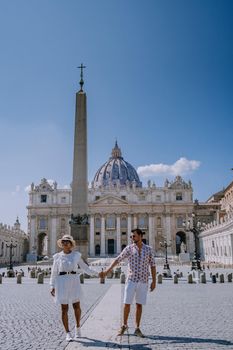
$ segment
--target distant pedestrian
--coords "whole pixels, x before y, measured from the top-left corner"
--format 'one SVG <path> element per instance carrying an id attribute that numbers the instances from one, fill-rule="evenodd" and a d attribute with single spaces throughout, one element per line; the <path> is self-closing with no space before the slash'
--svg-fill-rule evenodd
<path id="1" fill-rule="evenodd" d="M 57 241 L 58 246 L 63 250 L 53 256 L 54 259 L 52 268 L 50 281 L 51 295 L 55 298 L 55 302 L 61 305 L 62 320 L 66 333 L 66 341 L 71 341 L 72 337 L 69 329 L 68 316 L 69 303 L 73 305 L 76 322 L 75 331 L 75 339 L 81 337 L 80 325 L 81 313 L 80 303 L 81 297 L 81 289 L 80 278 L 78 272 L 78 266 L 89 275 L 95 276 L 99 276 L 98 272 L 91 269 L 88 266 L 81 257 L 81 253 L 72 249 L 75 247 L 75 242 L 72 236 L 68 235 L 65 235 Z"/>
<path id="2" fill-rule="evenodd" d="M 149 289 L 152 291 L 156 288 L 156 268 L 153 253 L 151 247 L 143 243 L 142 239 L 143 233 L 139 228 L 132 230 L 131 238 L 133 243 L 124 248 L 120 255 L 116 258 L 107 270 L 101 273 L 104 277 L 118 264 L 124 259 L 128 259 L 128 272 L 127 281 L 125 287 L 124 301 L 123 324 L 118 333 L 119 336 L 123 335 L 128 329 L 128 319 L 130 311 L 130 307 L 135 296 L 136 306 L 136 325 L 134 335 L 141 337 L 145 337 L 144 336 L 140 329 L 140 324 L 142 312 L 142 305 L 145 305 L 147 296 L 148 287 L 149 267 L 151 268 L 152 282 Z"/>

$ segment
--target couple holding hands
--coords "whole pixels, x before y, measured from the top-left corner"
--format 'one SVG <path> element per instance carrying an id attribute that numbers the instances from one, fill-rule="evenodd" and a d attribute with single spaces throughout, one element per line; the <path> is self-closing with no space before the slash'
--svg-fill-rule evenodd
<path id="1" fill-rule="evenodd" d="M 125 287 L 124 299 L 123 322 L 118 334 L 120 336 L 124 334 L 128 329 L 128 318 L 130 311 L 130 307 L 135 297 L 136 304 L 135 327 L 134 336 L 145 337 L 140 329 L 140 323 L 142 312 L 142 305 L 146 304 L 148 288 L 149 266 L 151 270 L 152 281 L 150 285 L 150 292 L 156 288 L 156 268 L 152 248 L 142 242 L 143 232 L 137 228 L 131 231 L 131 236 L 132 244 L 126 246 L 120 254 L 105 271 L 100 272 L 90 269 L 88 265 L 84 262 L 79 252 L 74 250 L 75 246 L 75 242 L 72 236 L 65 235 L 57 241 L 58 246 L 63 250 L 52 257 L 54 258 L 50 281 L 51 295 L 55 298 L 55 302 L 61 305 L 62 320 L 66 333 L 66 339 L 68 342 L 73 340 L 69 329 L 68 318 L 68 312 L 69 304 L 73 305 L 76 322 L 74 339 L 76 340 L 81 337 L 80 323 L 81 313 L 80 302 L 82 295 L 80 280 L 78 273 L 78 265 L 87 275 L 103 278 L 117 265 L 124 259 L 128 259 L 128 266 L 127 279 Z"/>

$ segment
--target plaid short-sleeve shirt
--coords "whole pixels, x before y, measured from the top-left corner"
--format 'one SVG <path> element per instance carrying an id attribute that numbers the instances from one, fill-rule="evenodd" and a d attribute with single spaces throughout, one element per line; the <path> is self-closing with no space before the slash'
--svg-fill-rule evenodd
<path id="1" fill-rule="evenodd" d="M 118 263 L 125 259 L 128 259 L 128 274 L 127 279 L 133 282 L 137 282 L 148 283 L 149 271 L 149 266 L 151 267 L 155 267 L 155 263 L 152 248 L 149 246 L 143 243 L 141 250 L 139 255 L 139 249 L 135 243 L 132 244 L 127 246 L 116 259 L 117 263 Z"/>

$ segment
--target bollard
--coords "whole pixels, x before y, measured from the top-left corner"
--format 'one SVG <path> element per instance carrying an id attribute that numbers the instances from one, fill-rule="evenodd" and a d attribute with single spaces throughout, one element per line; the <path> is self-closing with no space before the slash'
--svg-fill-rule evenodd
<path id="1" fill-rule="evenodd" d="M 17 284 L 21 284 L 22 282 L 22 277 L 21 273 L 18 273 L 17 276 Z"/>
<path id="2" fill-rule="evenodd" d="M 224 283 L 224 275 L 222 274 L 220 274 L 219 279 L 220 277 L 220 281 L 218 282 L 223 283 Z"/>
<path id="3" fill-rule="evenodd" d="M 193 277 L 191 273 L 189 274 L 188 275 L 188 283 L 191 284 L 193 283 Z"/>
<path id="4" fill-rule="evenodd" d="M 125 274 L 123 271 L 120 276 L 120 280 L 121 284 L 125 284 Z"/>
<path id="5" fill-rule="evenodd" d="M 2 284 L 2 275 L 0 273 L 0 284 Z"/>
<path id="6" fill-rule="evenodd" d="M 183 272 L 181 270 L 180 275 L 180 277 L 183 277 Z"/>
<path id="7" fill-rule="evenodd" d="M 213 275 L 213 273 L 211 277 L 212 279 L 212 283 L 216 283 L 216 275 Z"/>
<path id="8" fill-rule="evenodd" d="M 220 277 L 219 276 L 218 271 L 216 274 L 216 278 Z"/>
<path id="9" fill-rule="evenodd" d="M 158 274 L 158 284 L 162 284 L 162 274 Z"/>
<path id="10" fill-rule="evenodd" d="M 173 280 L 174 280 L 174 284 L 178 284 L 178 277 L 175 273 Z"/>
<path id="11" fill-rule="evenodd" d="M 206 277 L 205 273 L 202 273 L 200 276 L 200 282 L 204 284 L 206 283 Z"/>
<path id="12" fill-rule="evenodd" d="M 109 279 L 112 279 L 114 274 L 113 271 L 110 271 L 107 275 L 108 280 Z"/>
<path id="13" fill-rule="evenodd" d="M 227 276 L 227 278 L 228 282 L 232 282 L 232 273 L 229 273 Z"/>
<path id="14" fill-rule="evenodd" d="M 35 270 L 31 270 L 29 276 L 31 278 L 35 278 Z"/>
<path id="15" fill-rule="evenodd" d="M 45 273 L 41 272 L 39 274 L 38 272 L 37 279 L 37 283 L 39 284 L 43 284 L 44 282 L 44 274 Z"/>
<path id="16" fill-rule="evenodd" d="M 84 284 L 84 275 L 82 274 L 80 274 L 80 283 L 83 284 Z"/>

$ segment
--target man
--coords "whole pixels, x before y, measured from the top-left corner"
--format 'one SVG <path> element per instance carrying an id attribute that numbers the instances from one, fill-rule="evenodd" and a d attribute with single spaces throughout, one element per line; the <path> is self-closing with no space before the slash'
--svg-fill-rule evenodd
<path id="1" fill-rule="evenodd" d="M 148 288 L 149 265 L 151 269 L 152 281 L 150 288 L 152 292 L 156 286 L 156 269 L 152 249 L 149 245 L 144 244 L 142 240 L 143 233 L 139 228 L 131 230 L 131 238 L 133 243 L 127 246 L 113 262 L 107 270 L 102 273 L 104 277 L 120 262 L 124 259 L 128 259 L 128 274 L 125 288 L 124 301 L 123 323 L 117 335 L 123 335 L 128 329 L 128 318 L 130 311 L 130 307 L 135 296 L 136 304 L 136 311 L 135 320 L 136 326 L 134 335 L 141 337 L 144 337 L 140 329 L 140 323 L 142 312 L 142 305 L 146 305 L 146 300 Z"/>

